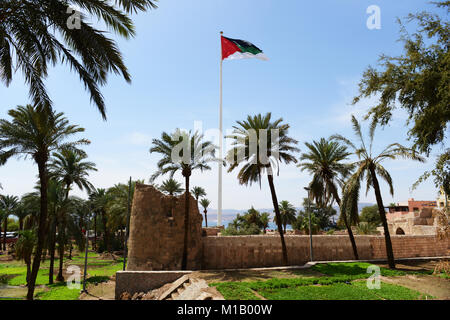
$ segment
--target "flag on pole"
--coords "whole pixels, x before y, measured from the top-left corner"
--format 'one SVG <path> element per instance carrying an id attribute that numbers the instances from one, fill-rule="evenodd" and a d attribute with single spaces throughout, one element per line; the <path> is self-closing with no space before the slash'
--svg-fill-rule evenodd
<path id="1" fill-rule="evenodd" d="M 233 39 L 222 36 L 221 35 L 222 55 L 222 60 L 233 60 L 251 58 L 255 58 L 263 60 L 268 60 L 267 55 L 266 57 L 263 51 L 251 43 L 245 40 Z"/>

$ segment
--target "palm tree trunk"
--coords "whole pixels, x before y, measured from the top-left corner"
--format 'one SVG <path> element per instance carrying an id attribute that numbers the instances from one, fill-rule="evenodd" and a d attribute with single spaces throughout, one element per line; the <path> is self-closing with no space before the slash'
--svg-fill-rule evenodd
<path id="1" fill-rule="evenodd" d="M 189 187 L 189 176 L 190 175 L 186 174 L 185 179 L 185 207 L 184 228 L 184 239 L 183 248 L 181 269 L 186 271 L 187 267 L 188 245 L 189 223 L 189 204 L 190 200 Z"/>
<path id="2" fill-rule="evenodd" d="M 206 229 L 208 227 L 207 218 L 207 211 L 205 208 L 204 213 L 205 219 L 205 223 Z"/>
<path id="3" fill-rule="evenodd" d="M 31 261 L 27 261 L 26 263 L 27 267 L 27 271 L 26 276 L 27 287 L 28 287 L 30 282 L 31 266 Z"/>
<path id="4" fill-rule="evenodd" d="M 359 256 L 358 253 L 355 239 L 350 225 L 349 225 L 346 213 L 342 211 L 341 213 L 344 220 L 345 225 L 348 232 L 349 237 L 351 242 L 352 247 L 355 260 L 359 260 Z M 334 195 L 333 195 L 340 209 L 341 200 L 337 192 L 334 192 Z"/>
<path id="5" fill-rule="evenodd" d="M 282 251 L 283 259 L 283 263 L 284 265 L 288 265 L 288 261 L 287 250 L 283 233 L 281 222 L 281 217 L 279 209 L 278 202 L 277 198 L 273 181 L 273 176 L 272 174 L 268 174 L 268 180 L 271 192 L 272 199 L 275 212 L 277 225 L 281 240 Z"/>
<path id="6" fill-rule="evenodd" d="M 104 209 L 101 210 L 101 215 L 102 221 L 104 228 L 104 241 L 105 247 L 107 252 L 111 252 L 110 248 L 109 233 L 107 228 L 107 224 L 106 213 Z"/>
<path id="7" fill-rule="evenodd" d="M 51 224 L 52 228 L 50 242 L 50 249 L 49 247 L 50 253 L 50 257 L 49 276 L 49 284 L 53 284 L 54 272 L 55 249 L 56 243 L 56 231 L 57 219 L 55 216 L 53 223 Z"/>
<path id="8" fill-rule="evenodd" d="M 40 210 L 37 242 L 36 249 L 31 272 L 30 280 L 28 288 L 27 296 L 27 300 L 33 300 L 34 294 L 35 284 L 39 269 L 42 251 L 47 231 L 46 226 L 48 205 L 47 192 L 48 183 L 47 164 L 46 166 L 47 160 L 46 155 L 45 155 L 35 159 L 38 165 L 40 184 Z"/>
<path id="9" fill-rule="evenodd" d="M 383 226 L 384 230 L 386 250 L 387 254 L 389 268 L 395 269 L 395 263 L 392 245 L 389 232 L 386 216 L 379 185 L 374 168 L 370 166 L 370 171 L 372 179 L 372 183 L 374 188 L 376 198 L 379 212 Z"/>
<path id="10" fill-rule="evenodd" d="M 7 221 L 8 217 L 9 216 L 5 215 L 4 222 L 4 226 L 3 243 L 3 250 L 6 251 L 6 241 L 7 225 Z"/>
<path id="11" fill-rule="evenodd" d="M 23 218 L 19 218 L 19 230 L 22 231 L 23 231 Z"/>
<path id="12" fill-rule="evenodd" d="M 55 280 L 60 282 L 64 281 L 63 272 L 64 250 L 65 249 L 64 240 L 64 233 L 65 231 L 64 220 L 62 219 L 59 230 L 58 235 L 58 242 L 59 248 L 58 246 L 59 262 L 59 267 L 58 274 Z"/>
<path id="13" fill-rule="evenodd" d="M 93 246 L 93 250 L 96 250 L 96 246 L 97 232 L 97 226 L 96 222 L 97 212 L 94 212 L 94 233 Z"/>

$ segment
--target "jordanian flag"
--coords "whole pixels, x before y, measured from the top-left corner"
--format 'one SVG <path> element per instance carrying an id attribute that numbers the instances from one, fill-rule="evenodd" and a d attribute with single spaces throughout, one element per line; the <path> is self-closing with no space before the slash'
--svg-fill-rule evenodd
<path id="1" fill-rule="evenodd" d="M 257 58 L 263 60 L 268 60 L 268 58 L 264 55 L 263 51 L 251 43 L 247 41 L 237 39 L 233 39 L 222 36 L 221 35 L 222 55 L 222 60 L 233 60 L 249 58 Z"/>

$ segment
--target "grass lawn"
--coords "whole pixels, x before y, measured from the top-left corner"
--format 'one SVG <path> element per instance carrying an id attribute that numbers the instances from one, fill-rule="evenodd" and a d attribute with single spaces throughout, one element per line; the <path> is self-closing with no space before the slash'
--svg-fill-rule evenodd
<path id="1" fill-rule="evenodd" d="M 275 278 L 267 280 L 253 281 L 218 282 L 209 284 L 215 286 L 227 300 L 256 300 L 260 299 L 277 300 L 405 300 L 430 299 L 434 297 L 399 285 L 381 282 L 380 289 L 368 289 L 365 279 L 372 275 L 366 272 L 369 263 L 358 263 L 340 263 L 318 264 L 311 268 L 316 272 L 322 274 L 322 276 L 287 278 Z M 432 273 L 428 270 L 414 271 L 392 270 L 380 267 L 382 277 L 395 277 L 409 275 L 427 275 Z"/>
<path id="2" fill-rule="evenodd" d="M 0 261 L 0 300 L 23 299 L 26 295 L 26 265 L 18 261 Z M 50 262 L 47 258 L 41 265 L 36 282 L 35 296 L 35 299 L 42 300 L 76 300 L 79 298 L 81 289 L 70 289 L 65 282 L 56 282 L 50 285 L 49 283 L 49 266 Z M 104 259 L 98 254 L 94 252 L 88 252 L 88 275 L 87 282 L 89 286 L 108 281 L 118 270 L 122 270 L 123 264 L 123 259 L 121 258 L 115 260 L 111 259 Z M 79 266 L 81 270 L 81 282 L 83 277 L 84 261 L 84 252 L 72 256 L 72 261 L 66 258 L 64 262 L 64 269 L 71 265 Z M 59 260 L 55 258 L 54 269 L 55 278 L 58 272 L 59 264 Z M 67 281 L 68 275 L 64 275 Z"/>

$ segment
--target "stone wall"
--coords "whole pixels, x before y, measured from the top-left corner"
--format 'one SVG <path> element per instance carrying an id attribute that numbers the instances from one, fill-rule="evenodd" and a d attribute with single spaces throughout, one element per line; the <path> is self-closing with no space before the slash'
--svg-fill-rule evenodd
<path id="1" fill-rule="evenodd" d="M 450 240 L 439 240 L 435 235 L 413 236 L 391 236 L 393 249 L 395 258 L 431 257 L 440 256 L 445 256 L 449 254 L 450 244 Z M 386 258 L 386 250 L 384 237 L 374 237 L 371 239 L 372 251 L 372 259 L 382 259 Z"/>
<path id="2" fill-rule="evenodd" d="M 203 237 L 203 250 L 202 269 L 224 269 L 281 266 L 282 262 L 281 245 L 279 236 L 230 236 L 222 237 Z M 391 236 L 395 258 L 443 256 L 448 255 L 448 248 L 450 241 L 439 241 L 433 236 Z M 354 260 L 353 253 L 348 236 L 322 235 L 313 236 L 314 261 L 323 261 Z M 386 259 L 384 236 L 355 236 L 360 260 Z M 289 265 L 302 265 L 310 260 L 309 253 L 309 236 L 301 236 L 294 235 L 285 237 L 288 253 Z"/>
<path id="3" fill-rule="evenodd" d="M 130 232 L 128 246 L 128 259 L 127 270 L 132 271 L 157 270 L 180 270 L 183 250 L 184 236 L 185 198 L 184 194 L 178 197 L 166 196 L 150 185 L 136 184 L 130 220 Z M 202 217 L 198 210 L 195 199 L 190 195 L 190 222 L 188 248 L 188 261 L 187 268 L 192 270 L 201 268 L 202 244 Z"/>

